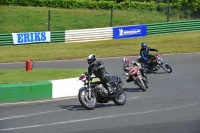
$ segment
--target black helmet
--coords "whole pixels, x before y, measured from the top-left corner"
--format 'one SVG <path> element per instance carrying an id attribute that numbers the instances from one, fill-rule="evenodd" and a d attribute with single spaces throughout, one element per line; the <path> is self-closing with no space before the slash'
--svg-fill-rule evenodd
<path id="1" fill-rule="evenodd" d="M 142 42 L 141 45 L 141 47 L 146 49 L 147 47 L 147 46 L 146 42 Z"/>
<path id="2" fill-rule="evenodd" d="M 87 58 L 88 64 L 91 65 L 95 60 L 96 62 L 96 58 L 94 54 L 90 54 Z"/>

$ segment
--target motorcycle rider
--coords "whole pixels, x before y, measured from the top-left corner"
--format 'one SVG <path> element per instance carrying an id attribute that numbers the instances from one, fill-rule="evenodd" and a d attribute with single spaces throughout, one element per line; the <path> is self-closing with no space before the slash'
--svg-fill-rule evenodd
<path id="1" fill-rule="evenodd" d="M 105 69 L 104 63 L 101 61 L 96 59 L 96 56 L 94 54 L 91 54 L 87 57 L 87 61 L 89 65 L 88 69 L 88 73 L 91 77 L 92 73 L 97 77 L 100 78 L 101 81 L 103 86 L 108 90 L 109 94 L 112 94 L 113 92 L 113 90 L 111 89 L 109 81 L 110 81 L 110 76 L 106 70 Z"/>
<path id="2" fill-rule="evenodd" d="M 146 42 L 142 42 L 141 44 L 140 55 L 141 57 L 139 61 L 144 63 L 146 65 L 141 67 L 145 67 L 146 70 L 149 70 L 150 59 L 155 57 L 151 56 L 153 55 L 149 55 L 149 51 L 154 51 L 158 52 L 158 50 L 156 49 L 151 48 L 147 46 Z"/>
<path id="3" fill-rule="evenodd" d="M 146 83 L 147 81 L 147 77 L 145 73 L 144 72 L 143 67 L 142 69 L 141 64 L 135 61 L 129 61 L 131 60 L 127 57 L 124 57 L 123 60 L 123 69 L 126 74 L 127 72 L 127 77 L 126 82 L 131 82 L 132 80 L 131 76 L 129 74 L 131 67 L 138 67 L 138 68 L 142 75 L 145 79 Z"/>

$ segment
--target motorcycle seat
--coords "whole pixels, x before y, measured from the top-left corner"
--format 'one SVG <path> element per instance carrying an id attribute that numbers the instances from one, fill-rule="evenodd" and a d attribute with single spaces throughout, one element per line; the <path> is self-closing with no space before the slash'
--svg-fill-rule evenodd
<path id="1" fill-rule="evenodd" d="M 113 76 L 111 77 L 109 82 L 111 83 L 115 82 L 119 82 L 120 81 L 120 77 L 118 76 Z"/>

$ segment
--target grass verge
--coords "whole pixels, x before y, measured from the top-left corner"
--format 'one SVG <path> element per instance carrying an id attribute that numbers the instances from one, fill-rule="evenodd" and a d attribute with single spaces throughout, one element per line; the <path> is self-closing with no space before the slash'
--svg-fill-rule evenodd
<path id="1" fill-rule="evenodd" d="M 3 69 L 5 70 L 0 70 L 0 84 L 15 83 L 33 82 L 42 81 L 53 80 L 64 79 L 69 78 L 78 77 L 83 73 L 87 71 L 87 69 L 33 69 L 32 71 L 28 72 L 23 69 Z"/>
<path id="2" fill-rule="evenodd" d="M 109 57 L 124 56 L 139 55 L 140 46 L 141 42 L 145 41 L 150 47 L 157 48 L 161 52 L 165 54 L 174 53 L 200 52 L 200 46 L 198 42 L 200 42 L 200 30 L 195 32 L 189 32 L 169 34 L 141 37 L 143 38 L 125 39 L 116 40 L 100 41 L 93 42 L 75 43 L 66 43 L 44 44 L 24 45 L 8 46 L 4 46 L 0 47 L 0 63 L 17 62 L 24 62 L 28 59 L 35 61 L 61 60 L 78 59 L 85 59 L 89 54 L 93 53 L 99 58 Z"/>
<path id="3" fill-rule="evenodd" d="M 102 10 L 80 9 L 62 9 L 58 8 L 36 7 L 31 7 L 9 6 L 0 6 L 0 12 L 1 16 L 0 23 L 0 34 L 9 33 L 29 32 L 40 31 L 47 31 L 48 29 L 47 25 L 48 21 L 48 11 L 50 10 L 51 15 L 50 16 L 50 30 L 53 31 L 64 30 L 79 29 L 98 28 L 105 27 L 109 27 L 111 22 L 111 10 Z M 167 17 L 164 13 L 160 13 L 156 11 L 140 10 L 133 9 L 129 10 L 115 10 L 114 8 L 113 13 L 112 26 L 132 25 L 137 24 L 148 24 L 152 23 L 165 22 L 167 21 Z M 170 21 L 187 20 L 177 17 L 170 17 Z"/>

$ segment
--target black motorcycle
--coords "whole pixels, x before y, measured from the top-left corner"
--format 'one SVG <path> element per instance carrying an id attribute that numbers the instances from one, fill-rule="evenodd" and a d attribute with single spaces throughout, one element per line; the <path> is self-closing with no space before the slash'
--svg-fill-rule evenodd
<path id="1" fill-rule="evenodd" d="M 86 72 L 80 76 L 79 79 L 80 80 L 85 83 L 83 88 L 82 86 L 79 90 L 78 97 L 80 102 L 83 107 L 89 110 L 91 110 L 95 108 L 97 103 L 107 103 L 112 100 L 116 105 L 124 105 L 126 102 L 126 95 L 123 89 L 122 88 L 123 83 L 120 77 L 118 76 L 112 76 L 109 82 L 110 82 L 111 87 L 113 90 L 113 94 L 109 95 L 107 90 L 102 84 L 102 83 L 99 78 L 92 76 L 91 76 Z"/>

